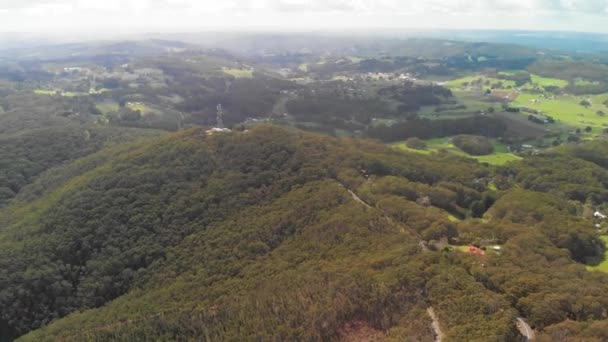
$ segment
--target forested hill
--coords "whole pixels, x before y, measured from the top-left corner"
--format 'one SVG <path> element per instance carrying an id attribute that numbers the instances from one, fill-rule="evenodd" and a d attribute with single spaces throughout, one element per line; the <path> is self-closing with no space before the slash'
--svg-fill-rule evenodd
<path id="1" fill-rule="evenodd" d="M 608 274 L 588 271 L 584 265 L 598 263 L 606 251 L 591 220 L 585 214 L 589 207 L 607 200 L 608 171 L 599 151 L 608 151 L 607 145 L 556 151 L 497 168 L 445 153 L 425 155 L 398 151 L 375 142 L 331 138 L 270 126 L 259 126 L 249 131 L 211 134 L 196 128 L 146 141 L 111 147 L 42 174 L 0 213 L 0 335 L 3 340 L 39 341 L 192 340 L 359 340 L 364 336 L 386 341 L 433 340 L 435 333 L 426 309 L 433 308 L 445 341 L 509 341 L 521 338 L 516 327 L 516 317 L 526 318 L 541 340 L 605 340 Z M 467 253 L 470 244 L 484 249 L 484 255 Z"/>

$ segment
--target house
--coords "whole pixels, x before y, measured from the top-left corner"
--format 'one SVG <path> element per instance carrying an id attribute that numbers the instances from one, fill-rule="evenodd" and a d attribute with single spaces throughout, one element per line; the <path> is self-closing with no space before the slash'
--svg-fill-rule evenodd
<path id="1" fill-rule="evenodd" d="M 64 72 L 79 72 L 83 71 L 83 68 L 81 67 L 64 67 Z"/>
<path id="2" fill-rule="evenodd" d="M 477 247 L 473 246 L 469 246 L 468 248 L 468 252 L 472 254 L 481 255 L 485 255 L 485 251 Z"/>
<path id="3" fill-rule="evenodd" d="M 211 135 L 215 133 L 224 133 L 231 132 L 231 130 L 226 128 L 219 128 L 215 127 L 206 131 L 207 136 L 208 135 Z"/>

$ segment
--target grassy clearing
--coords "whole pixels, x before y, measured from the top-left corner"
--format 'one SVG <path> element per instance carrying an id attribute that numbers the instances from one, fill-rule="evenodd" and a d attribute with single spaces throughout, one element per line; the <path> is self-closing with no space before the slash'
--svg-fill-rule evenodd
<path id="1" fill-rule="evenodd" d="M 88 95 L 88 93 L 74 92 L 63 92 L 62 91 L 61 96 L 68 97 L 84 96 Z"/>
<path id="2" fill-rule="evenodd" d="M 147 113 L 151 111 L 149 107 L 146 105 L 142 103 L 127 103 L 126 107 L 134 111 L 139 111 L 143 114 Z"/>
<path id="3" fill-rule="evenodd" d="M 532 74 L 531 75 L 531 79 L 533 84 L 544 87 L 551 86 L 555 86 L 560 88 L 564 88 L 568 85 L 568 81 L 560 79 L 552 78 L 548 78 Z"/>
<path id="4" fill-rule="evenodd" d="M 109 91 L 111 90 L 107 88 L 95 89 L 93 88 L 89 90 L 89 94 L 102 94 Z"/>
<path id="5" fill-rule="evenodd" d="M 605 252 L 605 257 L 603 262 L 596 266 L 587 266 L 587 270 L 591 271 L 595 271 L 608 272 L 608 251 Z M 608 235 L 606 235 L 601 237 L 604 242 L 604 243 L 608 245 Z"/>
<path id="6" fill-rule="evenodd" d="M 33 93 L 40 95 L 56 95 L 58 91 L 56 90 L 49 90 L 41 89 L 37 89 L 33 91 L 35 92 Z"/>
<path id="7" fill-rule="evenodd" d="M 494 102 L 490 102 L 487 97 L 481 96 L 477 92 L 466 91 L 459 89 L 452 89 L 453 97 L 459 101 L 457 105 L 448 105 L 454 109 L 449 109 L 440 112 L 436 112 L 436 109 L 442 106 L 425 106 L 420 109 L 418 113 L 421 117 L 432 120 L 447 119 L 455 119 L 468 117 L 481 111 L 485 111 L 492 106 L 496 111 L 500 111 L 500 105 Z M 459 105 L 464 105 L 465 108 L 455 108 Z"/>
<path id="8" fill-rule="evenodd" d="M 405 151 L 422 154 L 427 155 L 433 152 L 436 152 L 436 150 L 426 149 L 423 150 L 415 149 L 408 147 L 405 142 L 401 142 L 403 143 L 396 143 L 391 145 L 392 147 Z"/>
<path id="9" fill-rule="evenodd" d="M 493 84 L 502 83 L 502 89 L 506 89 L 510 87 L 515 89 L 516 85 L 515 81 L 505 80 L 500 79 L 486 76 L 482 75 L 473 75 L 453 80 L 446 82 L 445 86 L 449 88 L 462 88 L 464 84 L 474 82 L 476 82 L 481 79 L 481 83 L 484 88 L 488 88 Z"/>
<path id="10" fill-rule="evenodd" d="M 519 160 L 522 158 L 509 152 L 507 146 L 496 141 L 493 142 L 495 150 L 493 154 L 482 156 L 472 156 L 454 146 L 449 139 L 443 138 L 439 139 L 434 139 L 427 141 L 427 143 L 430 149 L 438 150 L 443 149 L 447 151 L 461 156 L 478 160 L 479 162 L 486 163 L 493 165 L 503 165 L 509 162 Z"/>
<path id="11" fill-rule="evenodd" d="M 348 77 L 343 75 L 338 75 L 333 77 L 332 76 L 332 80 L 339 81 L 349 81 L 352 79 Z"/>
<path id="12" fill-rule="evenodd" d="M 119 107 L 118 103 L 114 101 L 102 101 L 104 102 L 97 103 L 96 106 L 103 114 L 106 114 L 111 112 L 118 111 Z"/>
<path id="13" fill-rule="evenodd" d="M 462 88 L 464 84 L 474 82 L 476 82 L 481 79 L 481 83 L 484 87 L 488 87 L 493 84 L 502 83 L 502 87 L 499 89 L 510 89 L 517 88 L 515 81 L 499 79 L 482 75 L 474 75 L 452 80 L 447 82 L 446 86 L 450 88 Z M 543 77 L 535 74 L 531 74 L 531 81 L 522 86 L 522 89 L 532 89 L 536 87 L 544 87 L 553 86 L 561 88 L 568 86 L 568 81 L 560 79 Z M 506 76 L 511 76 L 515 74 L 515 71 L 509 71 L 507 72 L 499 72 L 499 74 Z M 489 85 L 485 84 L 489 82 Z"/>
<path id="14" fill-rule="evenodd" d="M 222 70 L 224 73 L 235 77 L 238 78 L 252 78 L 253 76 L 253 69 L 243 69 L 229 68 L 223 67 Z"/>
<path id="15" fill-rule="evenodd" d="M 448 219 L 450 222 L 457 223 L 462 221 L 458 218 L 450 214 L 448 214 Z"/>
<path id="16" fill-rule="evenodd" d="M 57 95 L 57 94 L 64 97 L 68 97 L 85 96 L 89 95 L 89 93 L 77 92 L 63 92 L 59 90 L 36 89 L 35 91 L 34 89 L 34 93 L 40 95 Z"/>
<path id="17" fill-rule="evenodd" d="M 580 80 L 575 80 L 574 84 L 576 85 L 574 86 L 590 86 L 597 85 L 600 83 L 596 81 L 583 80 L 579 79 Z"/>
<path id="18" fill-rule="evenodd" d="M 469 156 L 483 163 L 487 163 L 491 165 L 503 165 L 513 161 L 521 160 L 522 158 L 511 153 L 496 153 L 486 156 Z"/>
<path id="19" fill-rule="evenodd" d="M 492 154 L 484 156 L 472 156 L 454 146 L 449 138 L 439 138 L 426 140 L 427 148 L 423 150 L 419 150 L 410 148 L 406 145 L 406 142 L 401 142 L 392 144 L 393 147 L 402 150 L 427 155 L 434 152 L 438 152 L 440 150 L 444 150 L 463 157 L 474 159 L 482 163 L 487 163 L 493 165 L 503 165 L 509 162 L 520 160 L 523 158 L 509 152 L 507 146 L 498 142 L 494 141 L 495 150 Z"/>
<path id="20" fill-rule="evenodd" d="M 449 245 L 449 248 L 455 250 L 466 253 L 470 252 L 469 251 L 469 246 L 450 245 Z"/>

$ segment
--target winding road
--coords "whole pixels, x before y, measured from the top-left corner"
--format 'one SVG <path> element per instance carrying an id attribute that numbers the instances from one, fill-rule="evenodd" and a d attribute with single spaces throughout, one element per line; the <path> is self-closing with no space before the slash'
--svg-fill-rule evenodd
<path id="1" fill-rule="evenodd" d="M 527 322 L 521 317 L 516 317 L 516 324 L 517 328 L 520 332 L 526 339 L 526 341 L 533 341 L 535 338 L 535 334 L 533 330 Z M 440 328 L 439 321 L 432 307 L 428 305 L 427 310 L 428 314 L 432 320 L 432 327 L 435 334 L 435 342 L 441 342 L 444 335 Z M 359 197 L 351 190 L 343 184 L 340 183 L 350 194 L 354 200 L 369 209 L 373 209 L 374 207 L 364 201 Z M 428 250 L 428 246 L 425 241 L 421 238 L 419 234 L 410 230 L 420 241 L 418 242 L 423 249 Z M 394 222 L 388 215 L 384 215 L 389 221 Z M 395 223 L 404 226 L 398 222 Z"/>
<path id="2" fill-rule="evenodd" d="M 428 305 L 427 310 L 428 314 L 432 320 L 432 328 L 434 332 L 435 338 L 435 342 L 441 342 L 444 335 L 440 327 L 439 321 L 432 307 Z M 343 184 L 339 183 L 341 185 L 348 191 L 354 200 L 369 209 L 374 209 L 374 207 L 364 201 L 355 193 Z M 419 239 L 419 244 L 424 250 L 428 251 L 430 250 L 426 242 L 422 239 L 418 233 L 408 228 L 411 233 Z M 392 218 L 385 214 L 385 218 L 394 223 L 402 227 L 402 230 L 405 230 L 404 226 L 399 222 L 395 222 Z"/>
<path id="3" fill-rule="evenodd" d="M 533 341 L 535 338 L 535 334 L 531 327 L 529 325 L 523 318 L 519 317 L 517 318 L 516 319 L 516 325 L 521 334 L 525 337 L 526 337 L 527 341 Z"/>

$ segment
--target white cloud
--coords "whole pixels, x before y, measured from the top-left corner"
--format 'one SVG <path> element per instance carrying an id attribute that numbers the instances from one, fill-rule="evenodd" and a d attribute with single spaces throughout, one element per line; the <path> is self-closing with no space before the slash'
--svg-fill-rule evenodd
<path id="1" fill-rule="evenodd" d="M 131 29 L 143 30 L 168 29 L 176 30 L 193 29 L 271 27 L 308 29 L 315 28 L 384 27 L 491 28 L 527 28 L 557 30 L 608 30 L 608 25 L 601 24 L 602 20 L 608 21 L 608 0 L 382 0 L 26 0 L 0 0 L 0 30 L 65 30 L 69 28 L 126 30 Z"/>
<path id="2" fill-rule="evenodd" d="M 490 10 L 501 11 L 506 10 L 527 11 L 531 10 L 548 11 L 569 11 L 592 12 L 603 11 L 608 5 L 608 0 L 419 0 L 415 1 L 407 0 L 27 0 L 0 0 L 0 9 L 9 10 L 56 7 L 102 10 L 133 10 L 137 11 L 167 9 L 177 10 L 194 9 L 207 12 L 213 12 L 219 10 L 243 11 L 254 10 L 289 11 L 342 11 L 346 12 L 355 11 L 375 12 L 382 11 L 427 11 L 443 9 L 449 11 L 471 11 Z"/>

